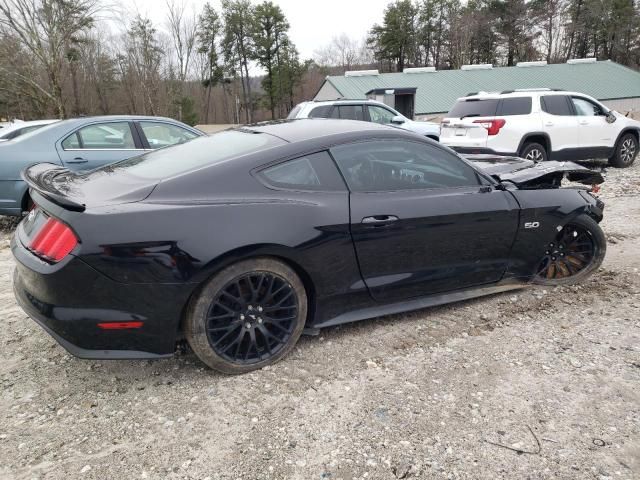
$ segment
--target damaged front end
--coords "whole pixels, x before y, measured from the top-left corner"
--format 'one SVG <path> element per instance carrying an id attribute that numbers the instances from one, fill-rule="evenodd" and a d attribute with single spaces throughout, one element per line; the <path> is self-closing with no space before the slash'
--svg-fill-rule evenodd
<path id="1" fill-rule="evenodd" d="M 554 189 L 561 188 L 563 180 L 590 186 L 584 190 L 589 190 L 595 193 L 599 190 L 597 186 L 603 183 L 604 179 L 601 173 L 591 170 L 576 163 L 567 161 L 549 161 L 536 163 L 530 160 L 515 157 L 486 155 L 468 155 L 464 157 L 484 172 L 503 184 L 513 184 L 519 189 Z M 569 188 L 581 188 L 575 186 Z"/>

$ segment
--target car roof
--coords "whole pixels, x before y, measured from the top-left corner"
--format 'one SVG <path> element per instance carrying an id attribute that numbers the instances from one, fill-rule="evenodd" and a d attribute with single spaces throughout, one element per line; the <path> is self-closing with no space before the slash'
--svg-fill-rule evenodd
<path id="1" fill-rule="evenodd" d="M 293 143 L 317 138 L 337 135 L 350 136 L 359 134 L 381 132 L 398 132 L 399 129 L 375 123 L 354 120 L 338 119 L 310 118 L 306 119 L 280 120 L 261 123 L 238 128 L 241 131 L 250 131 L 258 133 L 266 133 L 277 137 L 289 143 Z"/>
<path id="2" fill-rule="evenodd" d="M 63 121 L 67 123 L 82 123 L 89 122 L 108 121 L 106 122 L 115 121 L 138 121 L 142 120 L 157 121 L 166 121 L 174 123 L 183 123 L 173 119 L 166 117 L 153 116 L 135 115 L 104 115 L 100 116 L 87 116 L 70 118 Z"/>
<path id="3" fill-rule="evenodd" d="M 346 99 L 342 98 L 342 99 L 315 101 L 302 102 L 303 104 L 308 105 L 312 105 L 316 106 L 327 105 L 352 104 L 368 104 L 385 106 L 390 108 L 392 108 L 382 102 L 377 101 L 372 99 Z"/>
<path id="4" fill-rule="evenodd" d="M 590 97 L 584 93 L 544 88 L 533 88 L 531 89 L 520 89 L 497 92 L 486 92 L 484 91 L 471 93 L 458 99 L 459 101 L 483 99 L 492 99 L 542 95 L 576 95 Z"/>
<path id="5" fill-rule="evenodd" d="M 58 119 L 47 119 L 45 120 L 22 121 L 19 123 L 12 123 L 4 128 L 0 129 L 0 134 L 4 134 L 27 127 L 37 125 L 46 125 L 58 122 Z"/>

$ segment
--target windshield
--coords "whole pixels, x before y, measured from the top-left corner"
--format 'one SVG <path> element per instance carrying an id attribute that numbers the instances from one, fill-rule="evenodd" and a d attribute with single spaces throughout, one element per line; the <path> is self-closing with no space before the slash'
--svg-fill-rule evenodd
<path id="1" fill-rule="evenodd" d="M 171 177 L 206 166 L 222 162 L 226 160 L 261 150 L 284 144 L 283 140 L 268 134 L 237 130 L 227 130 L 209 136 L 201 137 L 182 144 L 157 150 L 96 169 L 94 173 L 123 171 L 137 177 L 158 180 Z"/>
<path id="2" fill-rule="evenodd" d="M 491 117 L 496 115 L 496 112 L 498 103 L 498 99 L 488 99 L 480 100 L 475 99 L 471 100 L 459 100 L 446 116 L 452 118 L 475 117 Z"/>

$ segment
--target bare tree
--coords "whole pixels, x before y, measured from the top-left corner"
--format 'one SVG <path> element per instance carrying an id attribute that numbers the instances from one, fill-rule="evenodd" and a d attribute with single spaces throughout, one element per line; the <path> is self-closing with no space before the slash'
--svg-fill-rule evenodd
<path id="1" fill-rule="evenodd" d="M 340 34 L 342 35 L 335 36 L 331 39 L 330 43 L 318 49 L 314 53 L 314 59 L 318 65 L 325 66 L 339 66 L 344 70 L 348 70 L 357 65 L 371 63 L 372 55 L 366 44 L 366 39 L 363 41 L 359 41 L 350 37 L 345 33 Z"/>
<path id="2" fill-rule="evenodd" d="M 167 19 L 167 24 L 170 34 L 172 47 L 177 60 L 178 79 L 182 84 L 187 80 L 193 54 L 196 46 L 197 30 L 198 25 L 195 12 L 189 13 L 185 13 L 186 7 L 183 1 L 167 0 L 167 6 L 168 10 Z"/>
<path id="3" fill-rule="evenodd" d="M 77 35 L 93 26 L 93 16 L 98 10 L 98 0 L 3 0 L 0 4 L 0 28 L 8 33 L 12 33 L 20 39 L 23 46 L 45 70 L 48 78 L 50 97 L 54 103 L 59 117 L 63 119 L 67 115 L 63 94 L 62 84 L 63 70 L 68 46 Z"/>

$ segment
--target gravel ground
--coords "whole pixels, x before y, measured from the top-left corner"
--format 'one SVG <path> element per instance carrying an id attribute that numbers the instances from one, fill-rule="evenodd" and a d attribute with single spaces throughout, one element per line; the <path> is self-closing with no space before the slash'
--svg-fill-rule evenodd
<path id="1" fill-rule="evenodd" d="M 603 268 L 581 286 L 549 289 L 536 288 L 324 330 L 320 337 L 303 337 L 293 354 L 273 367 L 239 377 L 226 377 L 208 371 L 190 354 L 163 361 L 86 362 L 71 357 L 17 307 L 12 296 L 10 274 L 13 267 L 6 225 L 0 237 L 0 434 L 0 478 L 315 479 L 472 479 L 640 479 L 640 165 L 624 170 L 609 170 L 602 196 L 607 204 L 604 226 L 610 245 Z"/>

